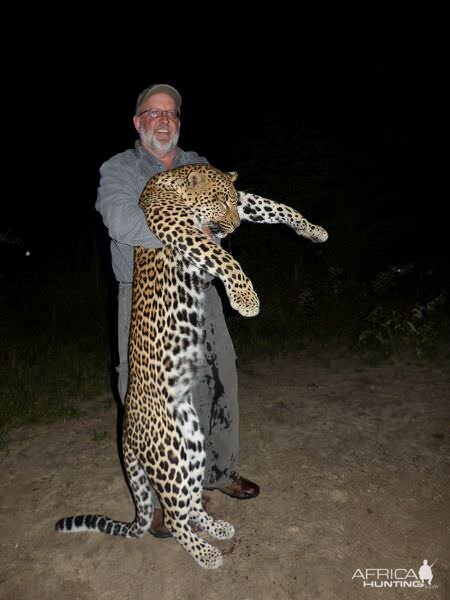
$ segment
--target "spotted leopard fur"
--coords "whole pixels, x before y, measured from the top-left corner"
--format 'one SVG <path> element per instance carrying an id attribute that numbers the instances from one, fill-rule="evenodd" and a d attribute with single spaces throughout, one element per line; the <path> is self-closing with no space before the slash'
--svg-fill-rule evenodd
<path id="1" fill-rule="evenodd" d="M 205 458 L 205 443 L 193 402 L 191 389 L 199 354 L 199 343 L 203 334 L 203 293 L 211 275 L 222 280 L 233 308 L 249 318 L 259 312 L 259 301 L 251 283 L 236 260 L 203 231 L 205 227 L 219 239 L 228 235 L 244 220 L 265 223 L 284 223 L 294 228 L 297 233 L 315 242 L 325 241 L 328 235 L 323 228 L 311 224 L 292 208 L 251 194 L 237 193 L 234 187 L 235 173 L 223 173 L 209 165 L 191 165 L 164 172 L 150 179 L 141 196 L 140 203 L 150 228 L 165 245 L 160 249 L 135 248 L 133 300 L 129 348 L 129 384 L 125 402 L 123 437 L 124 465 L 136 507 L 135 519 L 130 523 L 116 521 L 101 515 L 83 515 L 61 519 L 55 529 L 61 532 L 93 530 L 132 538 L 141 537 L 150 527 L 153 512 L 150 485 L 157 491 L 164 513 L 165 523 L 173 535 L 201 567 L 209 569 L 217 568 L 222 562 L 221 552 L 193 531 L 192 524 L 216 539 L 229 539 L 234 533 L 234 527 L 225 521 L 213 520 L 203 508 L 201 500 Z"/>

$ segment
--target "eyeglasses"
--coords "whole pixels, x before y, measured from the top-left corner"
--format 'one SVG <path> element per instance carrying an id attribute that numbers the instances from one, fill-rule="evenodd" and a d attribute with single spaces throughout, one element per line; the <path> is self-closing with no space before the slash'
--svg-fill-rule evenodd
<path id="1" fill-rule="evenodd" d="M 177 120 L 179 116 L 178 110 L 173 110 L 147 109 L 138 114 L 138 117 L 145 115 L 152 119 L 160 118 L 162 116 L 169 118 L 171 120 Z"/>

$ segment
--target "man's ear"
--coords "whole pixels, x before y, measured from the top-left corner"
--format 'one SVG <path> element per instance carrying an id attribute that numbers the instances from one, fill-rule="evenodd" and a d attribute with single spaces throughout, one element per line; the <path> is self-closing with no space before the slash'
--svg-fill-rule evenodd
<path id="1" fill-rule="evenodd" d="M 238 172 L 236 171 L 233 171 L 229 172 L 225 172 L 225 176 L 226 175 L 230 178 L 232 182 L 236 181 L 238 177 Z"/>

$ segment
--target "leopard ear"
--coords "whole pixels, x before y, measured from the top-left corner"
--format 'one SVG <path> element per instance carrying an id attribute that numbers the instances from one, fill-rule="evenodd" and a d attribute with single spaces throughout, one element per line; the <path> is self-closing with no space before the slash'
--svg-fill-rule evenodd
<path id="1" fill-rule="evenodd" d="M 238 177 L 238 172 L 236 171 L 232 171 L 224 173 L 230 178 L 232 182 L 236 181 Z"/>
<path id="2" fill-rule="evenodd" d="M 206 177 L 204 173 L 200 172 L 194 170 L 194 171 L 190 172 L 187 177 L 187 182 L 188 186 L 193 188 L 201 186 L 205 184 L 207 178 Z"/>

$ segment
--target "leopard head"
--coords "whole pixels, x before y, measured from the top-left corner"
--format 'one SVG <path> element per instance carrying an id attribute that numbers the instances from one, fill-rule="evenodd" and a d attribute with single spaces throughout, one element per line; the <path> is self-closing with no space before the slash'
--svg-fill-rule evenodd
<path id="1" fill-rule="evenodd" d="M 208 227 L 217 237 L 222 238 L 232 232 L 240 223 L 237 205 L 238 194 L 233 184 L 237 177 L 237 172 L 223 172 L 209 165 L 191 165 L 185 168 L 184 178 L 177 184 L 177 192 L 191 209 L 196 217 L 196 225 L 200 228 Z"/>

